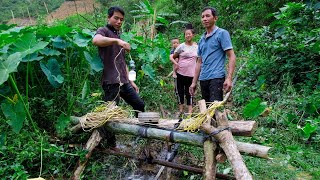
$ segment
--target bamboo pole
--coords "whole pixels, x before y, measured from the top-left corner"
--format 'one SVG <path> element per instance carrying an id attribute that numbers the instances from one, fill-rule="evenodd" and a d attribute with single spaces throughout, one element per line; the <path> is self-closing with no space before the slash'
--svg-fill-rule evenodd
<path id="1" fill-rule="evenodd" d="M 257 127 L 257 123 L 254 121 L 230 121 L 229 124 L 230 129 L 231 127 L 231 131 L 234 136 L 252 136 L 254 133 Z M 170 130 L 174 129 L 174 125 L 179 122 L 175 118 L 174 120 L 170 119 L 160 119 L 158 123 L 159 124 L 148 124 L 140 122 L 139 122 L 138 118 L 128 118 L 126 119 L 112 119 L 112 122 L 117 122 L 129 124 L 143 125 L 147 125 L 152 127 L 166 129 Z M 81 125 L 79 124 L 69 129 L 73 132 L 77 132 L 77 131 L 81 130 Z M 76 117 L 72 116 L 72 117 L 74 121 L 78 121 L 79 117 Z"/>
<path id="2" fill-rule="evenodd" d="M 203 135 L 194 133 L 184 132 L 177 131 L 169 129 L 161 129 L 150 127 L 146 127 L 138 125 L 133 124 L 129 124 L 117 122 L 109 122 L 104 125 L 112 131 L 117 134 L 127 134 L 132 135 L 141 136 L 146 138 L 155 139 L 166 141 L 171 141 L 175 143 L 180 143 L 199 147 L 203 147 L 204 137 Z M 271 147 L 264 146 L 260 145 L 241 142 L 236 142 L 238 150 L 242 153 L 251 156 L 269 159 L 268 153 Z M 76 132 L 81 129 L 81 125 L 79 124 L 69 129 L 72 132 Z M 172 140 L 169 139 L 171 131 L 174 131 Z M 75 122 L 77 117 L 72 117 L 72 121 Z"/>
<path id="3" fill-rule="evenodd" d="M 126 134 L 140 136 L 145 138 L 162 140 L 165 141 L 172 141 L 170 142 L 185 144 L 199 147 L 203 147 L 203 143 L 205 139 L 203 135 L 194 133 L 174 131 L 173 135 L 171 140 L 170 138 L 170 134 L 173 130 L 158 129 L 156 128 L 140 126 L 139 125 L 127 124 L 116 122 L 110 122 L 105 125 L 105 127 L 117 134 Z M 268 152 L 270 149 L 270 147 L 260 145 L 241 142 L 235 142 L 240 152 L 251 156 L 264 158 L 268 159 Z"/>

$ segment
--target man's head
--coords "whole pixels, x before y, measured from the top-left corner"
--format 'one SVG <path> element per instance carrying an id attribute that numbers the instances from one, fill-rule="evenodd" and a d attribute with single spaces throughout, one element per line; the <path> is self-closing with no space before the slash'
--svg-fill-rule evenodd
<path id="1" fill-rule="evenodd" d="M 115 28 L 116 30 L 120 30 L 121 27 L 124 20 L 124 16 L 125 14 L 123 9 L 119 7 L 115 6 L 108 9 L 108 24 L 109 24 Z"/>
<path id="2" fill-rule="evenodd" d="M 202 11 L 201 15 L 201 19 L 202 23 L 203 24 L 205 28 L 209 28 L 214 26 L 218 18 L 216 9 L 212 7 L 205 7 Z"/>
<path id="3" fill-rule="evenodd" d="M 178 38 L 174 38 L 172 39 L 171 40 L 171 47 L 174 49 L 178 47 L 180 43 Z"/>

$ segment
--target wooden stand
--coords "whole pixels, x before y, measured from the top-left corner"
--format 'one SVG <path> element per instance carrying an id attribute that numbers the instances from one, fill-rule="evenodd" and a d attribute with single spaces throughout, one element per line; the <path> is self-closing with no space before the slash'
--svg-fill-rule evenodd
<path id="1" fill-rule="evenodd" d="M 208 121 L 199 128 L 212 137 L 208 139 L 205 139 L 204 135 L 185 132 L 181 132 L 175 131 L 173 127 L 175 120 L 160 120 L 158 125 L 148 124 L 148 127 L 144 126 L 135 118 L 131 119 L 111 120 L 107 123 L 105 125 L 109 130 L 116 134 L 128 134 L 140 136 L 145 138 L 156 139 L 170 142 L 193 145 L 194 146 L 202 146 L 204 150 L 204 157 L 205 165 L 202 170 L 205 179 L 214 179 L 217 177 L 216 166 L 217 161 L 220 162 L 224 162 L 227 158 L 231 165 L 236 179 L 250 180 L 252 177 L 241 157 L 240 152 L 244 153 L 244 154 L 268 159 L 268 152 L 270 147 L 240 142 L 236 142 L 232 136 L 235 135 L 251 136 L 254 132 L 256 128 L 256 122 L 252 121 L 230 121 L 229 123 L 224 112 L 215 111 L 215 116 L 217 127 L 210 126 L 211 117 L 207 117 Z M 94 148 L 98 145 L 102 138 L 97 130 L 94 130 L 86 145 L 85 149 L 88 150 L 85 161 L 81 162 L 79 160 L 78 165 L 75 169 L 72 179 L 79 179 L 84 169 L 87 162 L 91 155 Z M 201 100 L 199 103 L 200 111 L 205 112 L 206 108 L 205 101 Z M 74 132 L 81 130 L 81 126 L 78 124 L 69 129 Z M 161 163 L 165 167 L 168 163 L 168 167 L 179 167 L 169 163 L 170 162 Z M 218 154 L 216 150 L 219 145 L 224 150 Z M 215 142 L 211 140 L 215 138 Z"/>

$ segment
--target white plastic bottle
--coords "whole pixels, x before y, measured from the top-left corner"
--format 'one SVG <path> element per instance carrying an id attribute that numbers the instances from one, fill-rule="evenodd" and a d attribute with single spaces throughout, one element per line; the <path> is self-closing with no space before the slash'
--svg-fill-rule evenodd
<path id="1" fill-rule="evenodd" d="M 133 60 L 130 60 L 130 67 L 131 71 L 130 69 L 129 73 L 128 77 L 129 75 L 129 80 L 131 81 L 135 81 L 136 79 L 135 64 Z"/>
<path id="2" fill-rule="evenodd" d="M 129 72 L 129 80 L 131 81 L 135 81 L 136 79 L 136 73 L 134 69 L 131 69 Z"/>

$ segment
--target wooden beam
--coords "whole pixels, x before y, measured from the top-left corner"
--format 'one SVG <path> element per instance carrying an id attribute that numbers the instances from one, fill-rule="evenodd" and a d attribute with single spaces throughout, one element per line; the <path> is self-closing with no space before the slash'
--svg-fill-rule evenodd
<path id="1" fill-rule="evenodd" d="M 211 138 L 208 138 L 204 143 L 203 145 L 204 149 L 204 161 L 205 165 L 204 170 L 204 179 L 209 180 L 215 180 L 216 178 L 216 160 L 215 158 L 216 154 L 217 144 L 213 142 Z M 201 103 L 200 105 L 199 103 L 200 113 L 204 113 L 207 110 L 206 105 L 205 103 Z M 206 116 L 207 120 L 206 122 L 209 126 L 211 122 L 211 118 L 210 116 Z"/>

